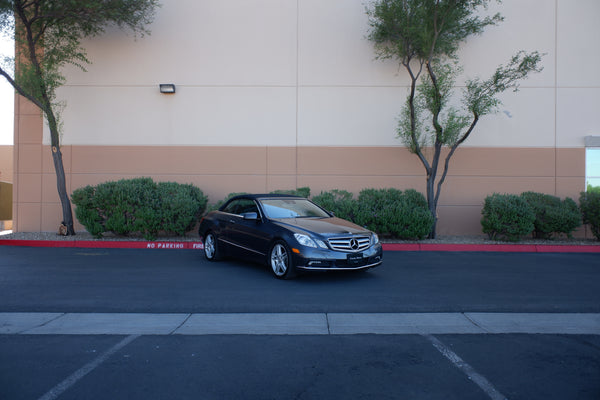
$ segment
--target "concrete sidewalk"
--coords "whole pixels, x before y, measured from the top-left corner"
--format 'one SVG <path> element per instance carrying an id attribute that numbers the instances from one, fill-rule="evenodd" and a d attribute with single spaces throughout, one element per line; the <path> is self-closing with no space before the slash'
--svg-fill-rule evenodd
<path id="1" fill-rule="evenodd" d="M 232 314 L 189 314 L 67 313 L 0 313 L 0 334 L 48 335 L 52 334 L 67 335 L 279 335 L 340 335 L 363 334 L 497 334 L 516 333 L 539 334 L 585 334 L 600 335 L 600 314 L 508 313 L 296 313 Z"/>

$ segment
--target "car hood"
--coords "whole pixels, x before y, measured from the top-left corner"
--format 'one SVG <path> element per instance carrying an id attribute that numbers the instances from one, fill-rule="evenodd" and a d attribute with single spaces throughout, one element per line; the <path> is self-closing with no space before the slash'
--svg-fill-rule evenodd
<path id="1" fill-rule="evenodd" d="M 351 222 L 338 218 L 332 217 L 330 218 L 302 218 L 280 219 L 273 220 L 273 222 L 283 227 L 286 227 L 295 231 L 306 231 L 328 237 L 331 236 L 337 236 L 346 234 L 368 234 L 370 231 Z"/>

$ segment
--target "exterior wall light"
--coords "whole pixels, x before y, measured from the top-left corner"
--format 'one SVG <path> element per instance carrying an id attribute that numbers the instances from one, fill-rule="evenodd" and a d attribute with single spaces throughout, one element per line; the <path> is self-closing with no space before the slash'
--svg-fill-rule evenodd
<path id="1" fill-rule="evenodd" d="M 174 84 L 161 84 L 159 85 L 160 91 L 160 93 L 167 94 L 172 94 L 176 93 L 176 88 Z"/>

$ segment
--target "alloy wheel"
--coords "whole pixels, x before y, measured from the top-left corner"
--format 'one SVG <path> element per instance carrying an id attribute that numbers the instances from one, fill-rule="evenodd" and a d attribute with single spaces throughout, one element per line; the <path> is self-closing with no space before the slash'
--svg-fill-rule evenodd
<path id="1" fill-rule="evenodd" d="M 273 272 L 277 277 L 284 277 L 289 269 L 289 255 L 287 250 L 285 246 L 281 243 L 276 243 L 273 247 L 270 257 L 270 261 Z"/>

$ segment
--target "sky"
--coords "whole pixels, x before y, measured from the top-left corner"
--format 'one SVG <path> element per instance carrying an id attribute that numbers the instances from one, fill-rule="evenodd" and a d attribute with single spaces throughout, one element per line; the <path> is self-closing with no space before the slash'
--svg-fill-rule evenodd
<path id="1" fill-rule="evenodd" d="M 0 145 L 13 145 L 13 134 L 14 126 L 13 122 L 14 118 L 14 92 L 12 86 L 7 82 L 5 78 L 0 76 Z M 9 56 L 14 56 L 14 46 L 13 41 L 0 36 L 0 57 Z"/>

